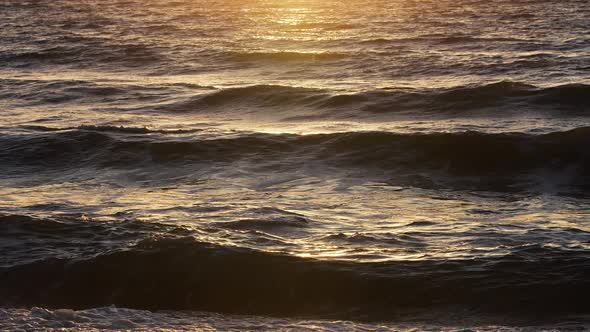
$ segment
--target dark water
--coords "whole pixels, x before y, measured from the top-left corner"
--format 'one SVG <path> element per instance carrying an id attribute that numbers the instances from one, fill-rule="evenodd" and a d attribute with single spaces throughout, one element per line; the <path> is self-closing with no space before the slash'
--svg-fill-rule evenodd
<path id="1" fill-rule="evenodd" d="M 580 331 L 590 328 L 590 33 L 590 2 L 569 0 L 427 1 L 198 0 L 0 1 L 0 109 L 0 330 L 227 330 L 482 331 Z"/>

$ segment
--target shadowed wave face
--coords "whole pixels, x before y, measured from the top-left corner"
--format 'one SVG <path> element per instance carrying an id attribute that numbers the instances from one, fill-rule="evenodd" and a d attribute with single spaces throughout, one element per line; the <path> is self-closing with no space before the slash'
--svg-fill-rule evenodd
<path id="1" fill-rule="evenodd" d="M 588 328 L 590 266 L 590 117 L 589 1 L 553 1 L 392 1 L 234 0 L 6 1 L 0 2 L 0 326 L 0 330 L 183 330 L 208 328 L 221 331 L 278 330 L 520 331 L 525 330 L 580 331 Z"/>
<path id="2" fill-rule="evenodd" d="M 221 246 L 194 240 L 190 231 L 158 224 L 146 225 L 136 222 L 90 225 L 73 221 L 39 220 L 21 216 L 3 216 L 1 229 L 19 238 L 31 236 L 31 231 L 35 232 L 35 240 L 48 239 L 44 247 L 60 252 L 62 257 L 51 259 L 35 259 L 29 263 L 4 261 L 1 276 L 4 305 L 37 305 L 82 308 L 112 305 L 143 309 L 192 309 L 244 314 L 281 315 L 324 315 L 343 318 L 382 319 L 396 315 L 402 317 L 416 310 L 441 310 L 450 306 L 468 306 L 477 311 L 517 315 L 546 315 L 587 313 L 586 300 L 590 269 L 588 253 L 582 250 L 549 249 L 535 244 L 521 245 L 505 256 L 451 261 L 432 259 L 367 263 L 316 261 L 234 247 Z M 53 235 L 68 236 L 69 241 L 80 239 L 95 246 L 83 251 L 64 240 L 49 240 Z M 101 245 L 110 232 L 130 231 L 106 245 Z M 32 247 L 20 253 L 25 258 L 40 248 Z M 588 239 L 588 235 L 570 229 L 571 235 Z M 168 235 L 156 239 L 149 235 L 154 232 Z M 92 289 L 87 288 L 88 283 L 94 284 Z"/>
<path id="3" fill-rule="evenodd" d="M 552 180 L 546 177 L 562 180 L 563 189 L 580 190 L 585 194 L 588 189 L 588 173 L 590 157 L 586 148 L 590 138 L 590 128 L 586 127 L 568 131 L 539 135 L 513 133 L 491 134 L 476 132 L 413 134 L 399 134 L 383 132 L 358 132 L 306 135 L 282 134 L 253 134 L 210 138 L 200 136 L 198 131 L 170 131 L 131 127 L 88 126 L 76 128 L 27 127 L 26 134 L 0 136 L 0 162 L 16 176 L 26 176 L 32 172 L 85 170 L 89 173 L 98 170 L 142 172 L 144 168 L 178 168 L 204 172 L 233 168 L 237 165 L 249 166 L 253 175 L 263 176 L 271 167 L 276 172 L 304 172 L 308 176 L 321 175 L 321 168 L 326 167 L 343 172 L 353 170 L 359 172 L 359 177 L 375 177 L 394 185 L 397 180 L 405 182 L 408 178 L 418 180 L 413 185 L 422 187 L 426 178 L 430 186 L 436 186 L 436 180 L 443 186 L 459 189 L 469 186 L 500 190 L 530 189 Z M 311 171 L 305 170 L 311 163 L 318 166 Z"/>

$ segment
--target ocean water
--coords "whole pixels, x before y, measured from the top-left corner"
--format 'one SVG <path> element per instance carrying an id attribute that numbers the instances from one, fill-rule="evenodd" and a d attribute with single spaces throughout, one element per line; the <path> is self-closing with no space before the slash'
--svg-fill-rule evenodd
<path id="1" fill-rule="evenodd" d="M 4 0 L 0 6 L 0 330 L 45 331 L 131 330 L 192 331 L 582 331 L 590 329 L 590 18 L 589 0 L 347 0 L 33 0 Z"/>

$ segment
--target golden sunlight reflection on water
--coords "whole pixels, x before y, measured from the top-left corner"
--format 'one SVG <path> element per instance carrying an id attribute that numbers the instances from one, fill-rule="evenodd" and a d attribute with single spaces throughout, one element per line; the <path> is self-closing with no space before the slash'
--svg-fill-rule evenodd
<path id="1" fill-rule="evenodd" d="M 367 184 L 344 187 L 340 184 L 322 181 L 322 189 L 310 179 L 291 179 L 284 183 L 275 182 L 268 188 L 257 187 L 258 179 L 237 183 L 227 174 L 221 173 L 206 181 L 195 180 L 189 185 L 191 175 L 185 174 L 187 184 L 176 187 L 144 188 L 138 183 L 115 189 L 88 183 L 87 187 L 65 183 L 38 187 L 32 190 L 3 188 L 0 192 L 7 208 L 35 210 L 49 200 L 56 206 L 69 206 L 73 217 L 80 216 L 79 209 L 84 211 L 80 220 L 90 222 L 121 222 L 118 213 L 124 208 L 131 218 L 147 222 L 163 223 L 193 228 L 199 240 L 285 253 L 308 258 L 366 261 L 441 259 L 463 259 L 486 256 L 503 256 L 515 248 L 502 242 L 502 236 L 514 237 L 525 236 L 531 228 L 552 230 L 555 238 L 545 238 L 543 246 L 589 246 L 560 236 L 558 231 L 574 228 L 590 232 L 585 222 L 588 214 L 578 210 L 551 210 L 552 197 L 503 202 L 475 197 L 440 200 L 435 192 L 398 189 Z M 276 239 L 278 245 L 258 244 L 244 239 L 252 235 L 252 231 L 224 230 L 224 224 L 233 225 L 249 218 L 265 218 L 257 215 L 248 216 L 260 206 L 271 206 L 279 210 L 304 216 L 310 226 L 303 229 L 260 226 L 261 234 Z M 531 205 L 547 209 L 545 213 L 530 212 Z M 515 242 L 517 248 L 527 243 Z M 52 212 L 45 217 L 55 217 Z M 268 223 L 278 216 L 271 216 Z M 204 231 L 209 228 L 216 232 Z"/>

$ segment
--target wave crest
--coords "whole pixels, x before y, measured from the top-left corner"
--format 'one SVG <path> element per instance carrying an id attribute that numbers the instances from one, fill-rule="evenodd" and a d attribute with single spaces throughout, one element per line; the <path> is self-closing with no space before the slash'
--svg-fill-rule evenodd
<path id="1" fill-rule="evenodd" d="M 255 111 L 268 108 L 279 109 L 285 107 L 300 106 L 315 112 L 315 116 L 326 119 L 342 116 L 363 118 L 375 113 L 385 114 L 444 115 L 459 115 L 468 117 L 472 114 L 485 115 L 492 110 L 497 111 L 514 112 L 514 110 L 530 109 L 534 111 L 553 111 L 568 114 L 583 114 L 590 104 L 590 100 L 586 97 L 590 92 L 590 86 L 582 84 L 575 84 L 544 88 L 540 88 L 519 82 L 499 82 L 481 86 L 468 86 L 445 89 L 424 90 L 408 89 L 387 89 L 370 91 L 353 94 L 338 94 L 325 90 L 296 87 L 265 85 L 223 89 L 204 95 L 195 96 L 187 100 L 168 105 L 164 109 L 170 111 L 181 111 L 185 112 L 196 111 L 237 111 L 246 110 Z"/>
<path id="2" fill-rule="evenodd" d="M 156 135 L 145 128 L 83 127 L 75 130 L 37 132 L 33 135 L 0 135 L 0 162 L 7 167 L 7 172 L 21 172 L 36 169 L 81 167 L 102 168 L 141 169 L 145 167 L 162 165 L 175 166 L 214 163 L 230 166 L 236 162 L 249 162 L 259 165 L 263 171 L 273 170 L 280 171 L 283 166 L 291 170 L 301 168 L 311 162 L 342 169 L 355 169 L 370 175 L 374 171 L 391 173 L 391 181 L 424 186 L 437 177 L 444 175 L 459 187 L 474 185 L 499 189 L 522 182 L 528 186 L 537 184 L 540 178 L 559 180 L 564 185 L 586 190 L 590 173 L 590 153 L 586 147 L 590 142 L 590 126 L 569 131 L 538 135 L 514 133 L 494 134 L 475 132 L 415 134 L 400 134 L 385 132 L 354 132 L 310 135 L 272 134 L 249 134 L 212 138 L 201 138 L 197 135 L 180 137 L 168 136 L 171 132 L 161 131 Z"/>
<path id="3" fill-rule="evenodd" d="M 153 310 L 165 309 L 202 310 L 230 313 L 276 315 L 306 315 L 379 319 L 395 317 L 404 313 L 461 306 L 486 313 L 537 314 L 586 313 L 590 311 L 587 300 L 590 279 L 587 254 L 583 252 L 567 252 L 530 245 L 503 257 L 466 260 L 369 263 L 354 263 L 320 261 L 199 242 L 189 238 L 151 238 L 141 242 L 132 248 L 103 254 L 85 259 L 50 259 L 0 270 L 0 304 L 5 305 L 42 305 L 52 307 L 85 308 L 110 305 Z"/>

